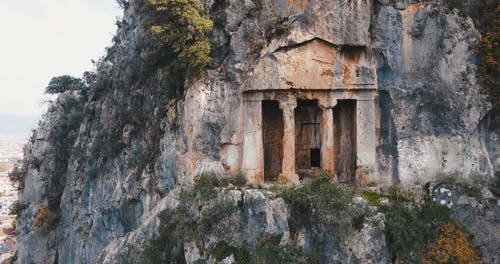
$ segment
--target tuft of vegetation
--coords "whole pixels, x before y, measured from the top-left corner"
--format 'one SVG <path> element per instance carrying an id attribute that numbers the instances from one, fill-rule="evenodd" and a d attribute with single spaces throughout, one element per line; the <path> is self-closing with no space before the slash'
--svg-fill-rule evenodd
<path id="1" fill-rule="evenodd" d="M 474 252 L 469 260 L 470 261 L 477 258 L 477 252 L 473 249 L 470 239 L 466 234 L 464 229 L 455 221 L 451 218 L 451 214 L 448 207 L 435 203 L 427 199 L 421 206 L 415 206 L 411 209 L 408 205 L 408 201 L 403 202 L 395 200 L 393 195 L 391 201 L 388 205 L 382 205 L 380 208 L 386 217 L 385 228 L 385 233 L 389 249 L 393 262 L 410 263 L 475 263 L 473 262 L 455 262 L 456 259 L 462 259 L 462 256 L 457 256 L 456 248 L 447 247 L 433 248 L 433 245 L 441 245 L 444 243 L 450 246 L 449 241 L 455 241 L 459 237 L 468 243 L 459 245 L 454 245 L 458 248 L 463 246 L 467 252 Z M 440 257 L 446 255 L 451 257 L 444 262 L 433 262 L 439 254 Z M 443 233 L 443 227 L 448 227 L 449 233 Z M 444 238 L 448 242 L 444 242 Z"/>
<path id="2" fill-rule="evenodd" d="M 498 171 L 495 173 L 495 177 L 492 180 L 489 185 L 489 189 L 492 193 L 498 197 L 500 197 L 500 171 Z"/>
<path id="3" fill-rule="evenodd" d="M 215 247 L 210 250 L 210 254 L 215 257 L 217 261 L 220 261 L 232 254 L 235 259 L 235 264 L 248 264 L 253 263 L 268 264 L 309 263 L 320 263 L 319 255 L 314 251 L 306 251 L 300 247 L 288 244 L 280 246 L 279 239 L 265 239 L 258 248 L 255 249 L 253 254 L 240 247 L 231 246 L 224 242 L 218 243 Z"/>
<path id="4" fill-rule="evenodd" d="M 313 210 L 314 208 L 320 214 L 331 214 L 332 211 L 339 211 L 346 210 L 348 204 L 352 199 L 353 193 L 344 189 L 340 186 L 332 182 L 330 178 L 327 174 L 323 173 L 319 178 L 312 182 L 312 183 L 297 187 L 291 187 L 283 190 L 279 196 L 283 198 L 291 207 L 291 210 L 289 222 L 289 227 L 292 234 L 296 234 L 300 229 L 304 227 L 312 216 Z"/>
<path id="5" fill-rule="evenodd" d="M 382 193 L 375 192 L 371 191 L 361 190 L 363 191 L 357 191 L 357 194 L 361 196 L 371 204 L 371 205 L 376 206 L 381 206 L 380 201 L 380 200 L 384 198 L 388 198 L 388 196 Z"/>
<path id="6" fill-rule="evenodd" d="M 274 239 L 270 239 L 263 242 L 261 246 L 257 249 L 256 249 L 254 254 L 253 254 L 251 263 L 274 264 L 303 263 L 320 263 L 319 255 L 314 252 L 315 251 L 307 252 L 300 247 L 288 244 L 284 245 L 280 245 L 279 240 Z"/>
<path id="7" fill-rule="evenodd" d="M 238 172 L 235 177 L 231 178 L 228 179 L 230 183 L 234 185 L 235 186 L 240 187 L 240 188 L 246 185 L 247 184 L 247 180 L 246 175 L 242 172 Z"/>
<path id="8" fill-rule="evenodd" d="M 201 75 L 202 71 L 209 65 L 212 59 L 210 55 L 211 49 L 211 44 L 209 36 L 213 28 L 213 23 L 210 19 L 203 6 L 198 0 L 139 0 L 140 11 L 147 16 L 146 27 L 151 43 L 150 47 L 145 51 L 147 71 L 151 73 L 157 69 L 174 78 L 169 78 L 166 84 L 167 90 L 171 96 L 180 96 L 186 82 Z"/>
<path id="9" fill-rule="evenodd" d="M 181 200 L 186 201 L 193 199 L 199 201 L 204 201 L 216 198 L 217 197 L 218 189 L 216 188 L 226 187 L 230 184 L 239 188 L 243 187 L 247 181 L 245 174 L 240 172 L 233 177 L 223 178 L 219 178 L 212 174 L 208 173 L 204 173 L 197 175 L 194 179 L 194 184 L 191 189 L 186 191 L 181 194 Z"/>
<path id="10" fill-rule="evenodd" d="M 473 14 L 477 27 L 481 33 L 481 38 L 475 49 L 480 61 L 479 78 L 483 85 L 487 90 L 494 107 L 493 112 L 494 116 L 500 117 L 500 30 L 500 2 L 497 0 L 483 0 L 478 2 L 478 8 L 477 12 Z"/>
<path id="11" fill-rule="evenodd" d="M 191 241 L 200 241 L 203 237 L 216 227 L 216 224 L 240 210 L 239 206 L 229 202 L 223 202 L 216 199 L 219 188 L 228 184 L 228 181 L 219 179 L 213 175 L 204 173 L 195 177 L 195 182 L 193 186 L 182 193 L 179 206 L 174 209 L 168 209 L 159 214 L 160 226 L 158 236 L 150 241 L 141 254 L 142 263 L 184 263 L 183 258 L 183 243 Z"/>
<path id="12" fill-rule="evenodd" d="M 9 214 L 12 215 L 18 215 L 27 208 L 28 208 L 29 204 L 24 203 L 17 200 L 10 206 L 9 210 Z"/>
<path id="13" fill-rule="evenodd" d="M 278 17 L 273 25 L 266 29 L 265 34 L 266 41 L 269 42 L 274 38 L 279 38 L 288 35 L 294 27 L 293 22 L 288 21 L 288 17 Z"/>
<path id="14" fill-rule="evenodd" d="M 460 14 L 469 16 L 474 20 L 476 27 L 481 32 L 481 37 L 475 48 L 475 52 L 479 60 L 478 79 L 480 83 L 488 94 L 493 105 L 492 113 L 495 118 L 500 118 L 500 33 L 498 29 L 500 26 L 500 2 L 497 0 L 485 0 L 477 1 L 471 4 L 467 5 L 467 1 L 459 0 L 445 0 L 444 2 L 449 10 L 457 9 Z"/>
<path id="15" fill-rule="evenodd" d="M 48 94 L 55 94 L 62 93 L 67 91 L 71 91 L 82 90 L 86 88 L 85 82 L 82 79 L 73 77 L 68 75 L 62 75 L 64 76 L 53 77 L 44 91 Z"/>
<path id="16" fill-rule="evenodd" d="M 34 217 L 34 221 L 33 225 L 38 228 L 38 231 L 43 234 L 46 234 L 56 228 L 59 221 L 59 213 L 55 212 L 48 207 L 46 206 L 42 206 L 37 209 L 37 213 Z"/>
<path id="17" fill-rule="evenodd" d="M 224 242 L 220 242 L 214 247 L 210 250 L 210 254 L 219 262 L 223 260 L 225 258 L 231 256 L 229 255 L 233 255 L 235 259 L 235 264 L 248 264 L 252 263 L 251 258 L 247 251 L 239 247 L 231 246 Z"/>
<path id="18" fill-rule="evenodd" d="M 465 231 L 456 223 L 442 222 L 438 224 L 438 229 L 436 239 L 425 246 L 421 259 L 421 264 L 443 264 L 454 263 L 458 264 L 481 263 L 480 257 L 478 251 L 474 249 L 469 240 Z"/>
<path id="19" fill-rule="evenodd" d="M 18 182 L 24 178 L 27 172 L 25 168 L 21 167 L 17 164 L 16 164 L 12 170 L 12 171 L 8 173 L 9 180 L 12 182 Z"/>
<path id="20" fill-rule="evenodd" d="M 204 201 L 210 200 L 216 198 L 218 192 L 216 188 L 218 187 L 222 187 L 226 184 L 214 175 L 207 173 L 202 173 L 194 178 L 194 184 L 191 189 L 186 191 L 181 194 L 181 200 L 186 202 L 191 200 Z"/>

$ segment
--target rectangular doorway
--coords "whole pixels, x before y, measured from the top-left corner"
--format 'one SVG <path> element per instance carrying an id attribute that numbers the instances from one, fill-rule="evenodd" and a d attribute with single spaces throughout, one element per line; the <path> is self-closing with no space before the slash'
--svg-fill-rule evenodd
<path id="1" fill-rule="evenodd" d="M 339 100 L 333 110 L 334 118 L 334 157 L 335 171 L 338 181 L 342 183 L 347 183 L 351 184 L 355 182 L 356 156 L 357 158 L 356 148 L 356 101 L 354 100 Z"/>
<path id="2" fill-rule="evenodd" d="M 283 120 L 283 113 L 279 106 L 279 102 L 272 100 L 262 100 L 262 133 L 264 153 L 264 181 L 276 181 L 282 169 L 283 151 L 284 123 Z"/>
<path id="3" fill-rule="evenodd" d="M 298 100 L 295 110 L 295 132 L 296 138 L 295 142 L 296 160 L 296 168 L 300 173 L 305 172 L 311 169 L 320 168 L 321 166 L 321 159 L 320 155 L 321 151 L 321 116 L 322 112 L 318 105 L 318 100 Z"/>

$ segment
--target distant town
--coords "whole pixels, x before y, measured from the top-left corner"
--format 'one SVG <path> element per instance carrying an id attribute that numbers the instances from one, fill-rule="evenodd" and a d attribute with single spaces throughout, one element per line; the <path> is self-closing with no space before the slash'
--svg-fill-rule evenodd
<path id="1" fill-rule="evenodd" d="M 23 156 L 23 147 L 27 139 L 28 138 L 17 136 L 4 136 L 0 135 L 0 263 L 8 263 L 8 260 L 14 256 L 16 249 L 16 224 L 17 220 L 15 215 L 10 215 L 10 207 L 18 198 L 18 193 L 17 186 L 13 185 L 8 176 L 9 172 L 14 168 L 15 164 L 21 160 Z"/>

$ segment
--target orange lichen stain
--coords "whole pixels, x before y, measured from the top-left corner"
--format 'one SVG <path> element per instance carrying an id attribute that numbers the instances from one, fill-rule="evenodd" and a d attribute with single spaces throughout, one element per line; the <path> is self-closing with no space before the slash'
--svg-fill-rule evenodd
<path id="1" fill-rule="evenodd" d="M 404 10 L 409 12 L 412 13 L 416 13 L 424 4 L 424 2 L 420 2 L 418 3 L 412 4 L 406 9 Z"/>
<path id="2" fill-rule="evenodd" d="M 343 68 L 343 83 L 344 85 L 350 83 L 351 81 L 351 70 L 348 64 L 345 64 Z"/>
<path id="3" fill-rule="evenodd" d="M 287 0 L 287 12 L 289 13 L 295 11 L 302 11 L 306 9 L 309 6 L 310 0 Z"/>
<path id="4" fill-rule="evenodd" d="M 324 76 L 332 76 L 332 77 L 334 76 L 333 72 L 329 69 L 328 69 L 324 71 L 323 71 L 321 75 Z"/>

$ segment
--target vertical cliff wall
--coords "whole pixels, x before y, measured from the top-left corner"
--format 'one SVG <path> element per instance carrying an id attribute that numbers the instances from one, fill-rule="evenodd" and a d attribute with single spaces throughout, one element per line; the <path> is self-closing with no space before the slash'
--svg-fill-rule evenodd
<path id="1" fill-rule="evenodd" d="M 445 176 L 468 178 L 491 177 L 498 168 L 498 128 L 489 124 L 488 115 L 491 106 L 477 81 L 473 47 L 480 35 L 472 20 L 438 1 L 378 1 L 364 0 L 342 1 L 271 1 L 208 0 L 202 2 L 213 21 L 214 60 L 202 77 L 191 81 L 181 98 L 171 99 L 162 84 L 171 77 L 159 70 L 147 68 L 145 51 L 150 44 L 143 24 L 148 14 L 140 13 L 139 2 L 131 1 L 127 4 L 112 47 L 99 63 L 97 73 L 89 78 L 89 89 L 63 93 L 51 106 L 25 149 L 24 174 L 20 182 L 19 239 L 18 263 L 84 263 L 105 262 L 107 256 L 125 250 L 126 240 L 140 245 L 157 231 L 157 213 L 175 203 L 173 197 L 182 185 L 191 184 L 194 176 L 208 171 L 220 176 L 236 175 L 244 165 L 245 123 L 257 117 L 243 108 L 246 91 L 336 87 L 350 87 L 373 80 L 376 87 L 374 119 L 375 134 L 363 138 L 374 142 L 376 163 L 368 181 L 381 186 L 396 184 L 410 186 Z M 304 62 L 303 52 L 317 52 L 306 58 L 324 57 L 326 64 Z M 318 70 L 316 79 L 305 76 L 300 64 Z M 40 208 L 47 214 L 42 220 Z"/>

